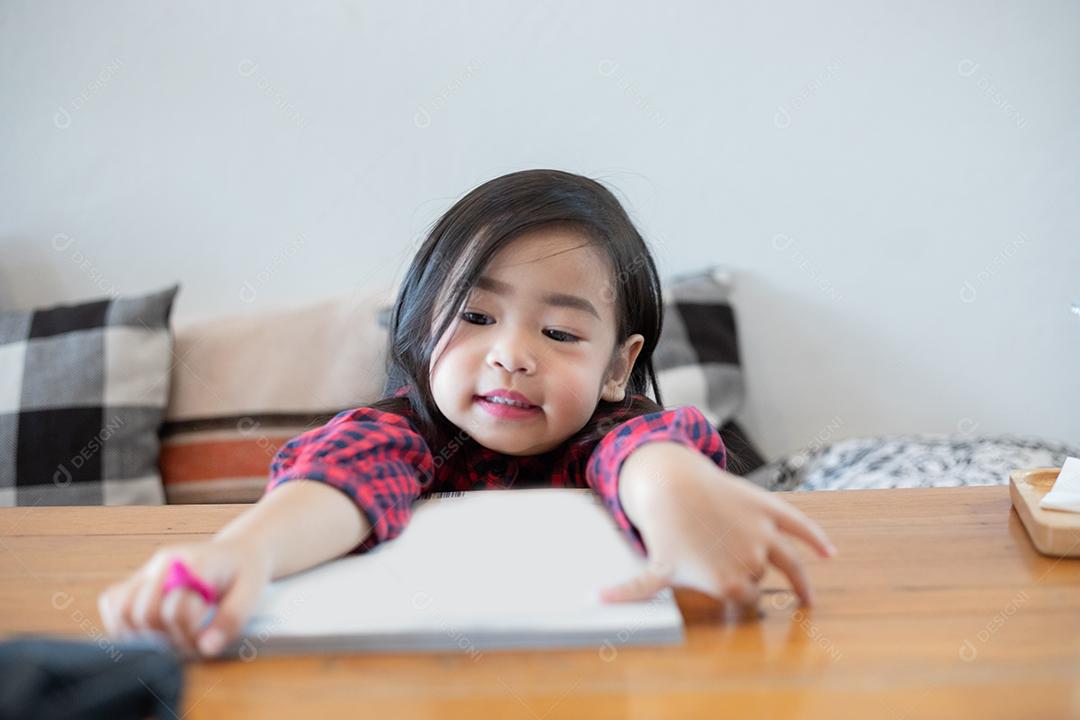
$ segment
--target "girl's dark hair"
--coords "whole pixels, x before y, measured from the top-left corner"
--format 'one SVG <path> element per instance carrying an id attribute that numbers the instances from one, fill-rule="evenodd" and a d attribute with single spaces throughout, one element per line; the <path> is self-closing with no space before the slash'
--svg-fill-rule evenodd
<path id="1" fill-rule="evenodd" d="M 435 347 L 458 313 L 475 281 L 498 252 L 527 231 L 555 225 L 573 229 L 608 257 L 614 270 L 606 289 L 614 302 L 617 324 L 613 360 L 620 344 L 635 332 L 644 336 L 644 342 L 628 381 L 625 400 L 618 404 L 601 400 L 595 414 L 570 441 L 588 443 L 600 440 L 619 421 L 663 409 L 652 359 L 662 329 L 663 311 L 661 286 L 652 256 L 638 231 L 614 195 L 597 181 L 568 172 L 538 169 L 511 173 L 486 182 L 462 197 L 435 223 L 416 254 L 401 285 L 390 320 L 386 384 L 382 399 L 368 407 L 401 414 L 410 411 L 433 453 L 464 442 L 466 436 L 438 410 L 432 395 L 428 368 Z M 408 393 L 393 397 L 394 392 L 407 384 Z M 645 396 L 651 387 L 656 401 Z"/>

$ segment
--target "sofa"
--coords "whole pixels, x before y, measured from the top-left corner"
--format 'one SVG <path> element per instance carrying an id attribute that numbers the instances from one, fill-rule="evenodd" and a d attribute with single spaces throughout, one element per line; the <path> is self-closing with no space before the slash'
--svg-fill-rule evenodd
<path id="1" fill-rule="evenodd" d="M 252 503 L 262 495 L 271 458 L 287 439 L 326 422 L 338 412 L 377 400 L 385 389 L 385 345 L 394 290 L 349 293 L 298 306 L 240 313 L 174 326 L 170 316 L 180 285 L 139 296 L 115 297 L 38 309 L 0 311 L 0 505 Z M 812 444 L 775 458 L 765 458 L 735 418 L 746 401 L 735 311 L 730 299 L 736 274 L 721 266 L 666 278 L 664 328 L 653 359 L 665 406 L 696 405 L 718 429 L 729 450 L 729 469 L 770 490 L 826 490 L 1006 483 L 1010 469 L 1059 466 L 1078 449 L 1039 438 L 979 435 L 962 427 L 956 434 L 850 437 Z"/>

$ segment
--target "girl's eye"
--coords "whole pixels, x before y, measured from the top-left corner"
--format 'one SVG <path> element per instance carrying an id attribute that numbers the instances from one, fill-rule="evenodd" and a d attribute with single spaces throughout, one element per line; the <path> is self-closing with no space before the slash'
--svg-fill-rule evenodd
<path id="1" fill-rule="evenodd" d="M 560 336 L 551 338 L 561 342 L 570 342 L 572 343 L 577 342 L 581 339 L 567 332 L 556 330 L 548 330 L 548 332 L 554 335 Z M 560 339 L 560 337 L 564 338 L 566 339 Z"/>
<path id="2" fill-rule="evenodd" d="M 476 320 L 470 318 L 487 318 L 487 316 L 480 313 L 472 312 L 463 312 L 461 317 L 471 324 L 488 324 L 481 321 Z"/>
<path id="3" fill-rule="evenodd" d="M 545 330 L 553 340 L 566 343 L 575 343 L 580 341 L 580 338 L 564 331 L 549 329 Z M 483 325 L 491 324 L 485 321 L 490 320 L 489 317 L 481 313 L 466 311 L 461 314 L 462 319 L 472 324 Z"/>

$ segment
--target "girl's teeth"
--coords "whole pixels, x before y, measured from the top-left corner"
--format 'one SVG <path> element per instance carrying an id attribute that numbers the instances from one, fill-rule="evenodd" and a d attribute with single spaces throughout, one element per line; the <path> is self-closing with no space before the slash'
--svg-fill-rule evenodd
<path id="1" fill-rule="evenodd" d="M 525 404 L 510 400 L 499 397 L 488 397 L 487 400 L 491 402 L 519 407 L 523 408 L 527 408 L 531 406 Z"/>

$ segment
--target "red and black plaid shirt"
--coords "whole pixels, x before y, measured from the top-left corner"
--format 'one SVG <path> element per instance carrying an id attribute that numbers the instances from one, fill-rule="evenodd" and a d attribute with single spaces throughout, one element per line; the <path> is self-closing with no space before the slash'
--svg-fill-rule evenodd
<path id="1" fill-rule="evenodd" d="M 618 476 L 623 462 L 633 450 L 647 442 L 661 440 L 681 442 L 709 456 L 721 468 L 726 470 L 726 451 L 718 431 L 695 406 L 683 406 L 638 416 L 613 425 L 601 441 L 586 445 L 569 440 L 557 449 L 535 456 L 512 456 L 493 451 L 468 438 L 455 451 L 469 454 L 459 466 L 467 469 L 465 473 L 450 471 L 451 464 L 435 456 L 408 416 L 364 407 L 343 411 L 321 427 L 304 432 L 283 445 L 272 460 L 266 492 L 289 480 L 304 479 L 326 482 L 347 494 L 370 521 L 373 531 L 353 552 L 363 552 L 401 533 L 410 519 L 413 501 L 437 492 L 491 489 L 533 485 L 592 488 L 639 553 L 647 552 L 641 537 L 624 512 L 618 496 Z M 394 394 L 400 396 L 407 390 L 404 386 Z"/>

